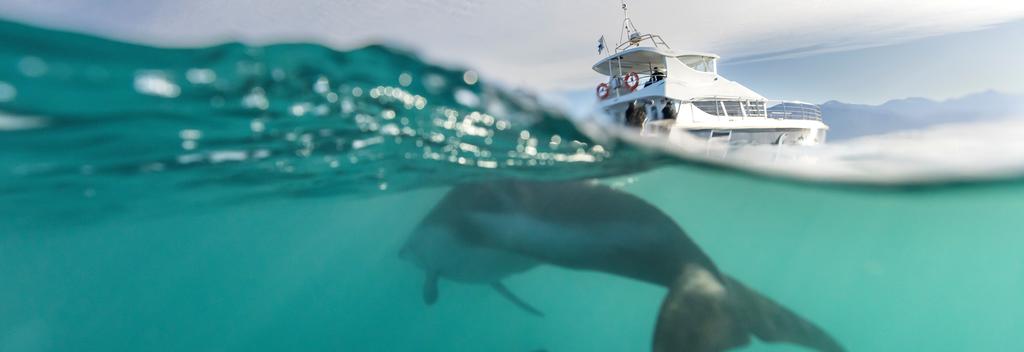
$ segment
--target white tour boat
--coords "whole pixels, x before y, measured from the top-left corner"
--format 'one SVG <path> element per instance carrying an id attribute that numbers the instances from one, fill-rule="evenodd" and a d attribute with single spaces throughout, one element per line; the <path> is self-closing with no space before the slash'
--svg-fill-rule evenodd
<path id="1" fill-rule="evenodd" d="M 813 145 L 824 142 L 828 126 L 822 122 L 820 107 L 811 103 L 769 100 L 749 88 L 720 76 L 716 67 L 720 56 L 714 54 L 672 50 L 659 35 L 639 33 L 627 13 L 623 25 L 622 42 L 606 57 L 592 66 L 595 71 L 608 77 L 607 82 L 599 84 L 596 91 L 599 109 L 606 113 L 600 118 L 610 120 L 601 122 L 637 127 L 646 135 L 666 136 L 671 140 L 682 140 L 687 135 L 712 142 L 721 142 L 732 145 L 741 144 L 780 144 Z M 603 36 L 599 41 L 599 53 L 607 52 Z"/>

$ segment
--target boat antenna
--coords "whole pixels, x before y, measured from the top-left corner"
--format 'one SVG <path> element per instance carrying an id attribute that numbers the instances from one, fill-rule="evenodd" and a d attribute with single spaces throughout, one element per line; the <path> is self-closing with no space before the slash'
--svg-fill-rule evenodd
<path id="1" fill-rule="evenodd" d="M 623 27 L 623 31 L 620 35 L 620 44 L 624 43 L 624 39 L 628 40 L 632 45 L 636 45 L 639 43 L 641 35 L 637 29 L 629 16 L 628 11 L 628 7 L 625 0 L 620 0 L 621 5 L 624 15 Z"/>

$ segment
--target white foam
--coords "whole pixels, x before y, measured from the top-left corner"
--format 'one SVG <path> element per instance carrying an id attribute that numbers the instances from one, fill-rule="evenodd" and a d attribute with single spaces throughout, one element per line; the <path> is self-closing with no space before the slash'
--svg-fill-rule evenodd
<path id="1" fill-rule="evenodd" d="M 48 125 L 48 121 L 45 119 L 40 117 L 19 115 L 13 115 L 0 112 L 0 131 L 13 131 L 35 129 L 44 127 Z"/>
<path id="2" fill-rule="evenodd" d="M 611 139 L 622 140 L 646 148 L 656 149 L 684 160 L 723 166 L 777 176 L 817 181 L 884 184 L 929 183 L 1011 178 L 1024 175 L 1024 119 L 1006 119 L 1001 121 L 942 125 L 918 131 L 884 134 L 810 147 L 800 146 L 754 146 L 734 148 L 729 150 L 709 148 L 706 141 L 691 137 L 677 144 L 671 144 L 666 139 L 641 136 L 633 130 L 587 125 L 581 126 L 581 130 L 598 140 L 606 143 Z"/>

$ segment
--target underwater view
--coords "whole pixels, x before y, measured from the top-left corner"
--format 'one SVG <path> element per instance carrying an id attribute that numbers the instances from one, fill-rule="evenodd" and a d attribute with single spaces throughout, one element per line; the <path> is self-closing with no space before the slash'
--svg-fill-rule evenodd
<path id="1" fill-rule="evenodd" d="M 951 144 L 948 127 L 811 146 L 774 145 L 730 148 L 675 148 L 622 129 L 586 124 L 538 95 L 492 82 L 473 69 L 434 64 L 411 51 L 377 43 L 343 51 L 319 44 L 226 44 L 188 48 L 156 47 L 0 20 L 0 302 L 0 351 L 546 351 L 918 351 L 1024 351 L 1024 125 L 966 126 Z"/>

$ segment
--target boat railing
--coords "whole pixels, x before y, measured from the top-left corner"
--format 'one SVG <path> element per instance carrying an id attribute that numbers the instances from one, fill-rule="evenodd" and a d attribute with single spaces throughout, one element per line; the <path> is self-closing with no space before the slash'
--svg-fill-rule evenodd
<path id="1" fill-rule="evenodd" d="M 823 120 L 820 106 L 814 104 L 796 101 L 765 101 L 767 118 L 780 119 L 810 120 L 819 121 Z"/>
<path id="2" fill-rule="evenodd" d="M 752 100 L 718 97 L 708 97 L 699 99 L 691 100 L 691 105 L 712 116 L 725 117 L 732 119 L 738 118 L 773 119 L 810 120 L 821 121 L 821 111 L 818 105 L 795 101 L 771 100 Z"/>
<path id="3" fill-rule="evenodd" d="M 639 46 L 644 41 L 649 41 L 653 44 L 655 48 L 659 48 L 663 47 L 667 49 L 670 49 L 669 45 L 664 41 L 660 35 L 650 34 L 641 34 L 632 32 L 627 41 L 621 43 L 615 48 L 615 52 L 618 53 L 626 50 L 630 48 Z"/>
<path id="4" fill-rule="evenodd" d="M 622 76 L 614 76 L 609 81 L 611 92 L 608 96 L 616 98 L 634 93 L 635 92 L 640 91 L 658 82 L 652 80 L 653 75 L 649 72 L 635 72 L 638 77 L 638 85 L 635 89 L 631 90 L 625 87 Z M 664 77 L 660 79 L 664 81 Z"/>

